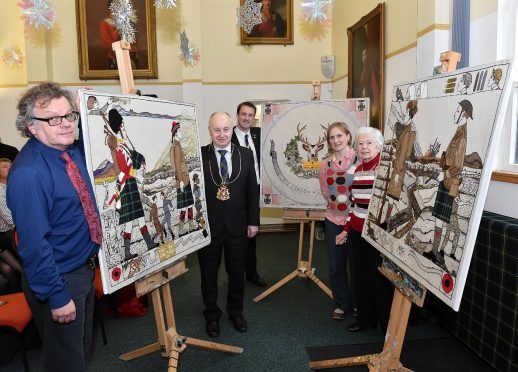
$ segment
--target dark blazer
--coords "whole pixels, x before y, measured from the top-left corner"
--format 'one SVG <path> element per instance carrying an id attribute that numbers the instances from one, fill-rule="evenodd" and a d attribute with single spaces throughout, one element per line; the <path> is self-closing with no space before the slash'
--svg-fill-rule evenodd
<path id="1" fill-rule="evenodd" d="M 212 145 L 208 145 L 201 148 L 204 173 L 206 202 L 211 234 L 215 238 L 224 232 L 225 228 L 232 236 L 239 237 L 247 234 L 248 225 L 259 226 L 259 207 L 258 202 L 259 198 L 252 150 L 247 148 L 234 145 L 232 147 L 232 174 L 228 186 L 230 195 L 230 199 L 225 201 L 218 200 L 216 196 L 218 188 L 221 183 L 217 158 Z"/>
<path id="2" fill-rule="evenodd" d="M 256 152 L 259 172 L 260 172 L 260 163 L 261 159 L 260 154 L 261 150 L 260 146 L 261 128 L 257 127 L 251 127 L 250 129 L 250 133 L 253 141 Z M 235 126 L 234 128 L 231 141 L 231 142 L 235 144 L 236 145 L 240 145 L 239 140 L 235 132 Z"/>

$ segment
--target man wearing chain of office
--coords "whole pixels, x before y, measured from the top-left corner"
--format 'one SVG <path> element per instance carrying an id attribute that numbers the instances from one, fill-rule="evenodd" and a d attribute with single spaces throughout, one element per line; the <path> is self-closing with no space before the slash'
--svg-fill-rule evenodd
<path id="1" fill-rule="evenodd" d="M 209 133 L 213 143 L 201 148 L 205 182 L 205 192 L 211 235 L 211 244 L 197 251 L 201 274 L 201 289 L 205 307 L 206 331 L 210 337 L 217 337 L 220 331 L 219 322 L 222 311 L 217 305 L 218 292 L 217 275 L 223 253 L 229 284 L 226 307 L 230 321 L 238 332 L 246 332 L 248 327 L 243 314 L 244 276 L 248 240 L 257 234 L 259 222 L 258 190 L 252 150 L 231 143 L 233 129 L 230 114 L 223 112 L 214 112 L 209 119 Z"/>

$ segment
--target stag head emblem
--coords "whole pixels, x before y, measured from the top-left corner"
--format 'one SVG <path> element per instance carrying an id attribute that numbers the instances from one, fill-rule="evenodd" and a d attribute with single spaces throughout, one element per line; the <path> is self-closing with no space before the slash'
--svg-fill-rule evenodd
<path id="1" fill-rule="evenodd" d="M 297 132 L 298 132 L 297 136 L 298 140 L 302 143 L 302 147 L 307 153 L 307 161 L 318 161 L 318 153 L 324 148 L 324 144 L 326 140 L 325 132 L 323 136 L 318 138 L 317 142 L 314 144 L 309 143 L 307 137 L 302 135 L 303 131 L 306 129 L 307 125 L 305 125 L 300 129 L 300 122 L 297 126 Z"/>

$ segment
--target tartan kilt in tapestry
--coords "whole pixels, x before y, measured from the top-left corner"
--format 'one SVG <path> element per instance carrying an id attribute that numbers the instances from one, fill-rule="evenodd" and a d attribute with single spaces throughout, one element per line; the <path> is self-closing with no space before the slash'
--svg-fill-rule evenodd
<path id="1" fill-rule="evenodd" d="M 121 225 L 139 218 L 144 216 L 144 212 L 138 188 L 136 179 L 131 178 L 125 181 L 123 191 L 121 194 L 121 207 L 118 211 L 119 215 L 119 225 Z"/>
<path id="2" fill-rule="evenodd" d="M 184 191 L 183 192 L 179 190 L 177 192 L 177 208 L 179 209 L 184 208 L 190 206 L 194 204 L 194 201 L 191 186 L 189 183 L 188 185 L 184 187 Z"/>
<path id="3" fill-rule="evenodd" d="M 132 150 L 130 155 L 134 169 L 140 169 L 143 162 L 144 163 L 145 163 L 145 159 L 143 155 L 135 150 Z"/>
<path id="4" fill-rule="evenodd" d="M 437 218 L 447 223 L 450 223 L 450 221 L 454 199 L 449 193 L 445 187 L 443 182 L 441 181 L 438 189 L 434 206 L 432 215 Z"/>

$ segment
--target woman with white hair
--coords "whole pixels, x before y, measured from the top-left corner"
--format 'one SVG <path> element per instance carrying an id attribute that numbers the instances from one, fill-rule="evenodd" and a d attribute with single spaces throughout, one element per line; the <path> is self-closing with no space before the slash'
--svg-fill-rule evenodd
<path id="1" fill-rule="evenodd" d="M 379 130 L 371 127 L 360 127 L 356 134 L 355 147 L 360 163 L 356 168 L 351 186 L 351 211 L 344 227 L 344 231 L 336 237 L 336 244 L 344 244 L 347 239 L 351 239 L 354 261 L 356 303 L 358 315 L 357 322 L 346 328 L 351 332 L 358 332 L 370 327 L 375 328 L 379 322 L 384 333 L 388 324 L 392 295 L 392 289 L 390 284 L 377 269 L 382 261 L 380 253 L 361 236 L 362 231 L 365 220 L 368 216 L 368 208 L 371 198 L 376 174 L 380 161 L 380 154 L 383 144 L 383 136 Z"/>

